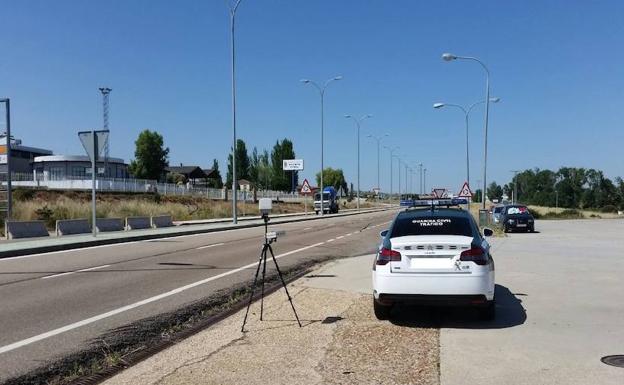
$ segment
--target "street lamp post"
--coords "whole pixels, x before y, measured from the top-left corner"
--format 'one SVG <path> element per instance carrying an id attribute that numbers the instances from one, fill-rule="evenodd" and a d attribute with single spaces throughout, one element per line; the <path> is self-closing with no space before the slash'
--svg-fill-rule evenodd
<path id="1" fill-rule="evenodd" d="M 486 94 L 485 101 L 486 109 L 485 107 L 484 140 L 484 153 L 483 176 L 483 194 L 485 194 L 486 187 L 487 183 L 487 149 L 488 129 L 490 92 L 489 81 L 490 74 L 488 68 L 482 61 L 475 57 L 459 56 L 448 53 L 444 53 L 442 56 L 443 60 L 450 61 L 459 59 L 468 60 L 472 60 L 478 62 L 482 66 L 486 73 Z M 482 209 L 485 210 L 486 206 L 485 199 L 485 195 L 483 200 L 482 198 Z"/>
<path id="2" fill-rule="evenodd" d="M 462 110 L 465 116 L 466 145 L 466 181 L 470 186 L 470 177 L 469 154 L 469 117 L 470 113 L 474 107 L 480 104 L 485 103 L 485 100 L 481 100 L 483 101 L 476 102 L 471 105 L 467 109 L 461 105 L 448 103 L 434 103 L 433 107 L 437 109 L 444 107 L 453 107 L 458 108 Z M 490 102 L 496 103 L 500 101 L 501 98 L 495 97 L 490 98 Z"/>
<path id="3" fill-rule="evenodd" d="M 390 136 L 387 133 L 383 135 L 378 137 L 371 134 L 367 135 L 367 137 L 372 138 L 377 141 L 377 187 L 378 191 L 377 196 L 379 201 L 380 185 L 380 146 L 381 140 L 385 137 Z M 399 171 L 400 173 L 400 168 Z"/>
<path id="4" fill-rule="evenodd" d="M 388 149 L 388 150 L 390 154 L 390 203 L 391 203 L 393 192 L 393 163 L 394 151 L 395 151 L 400 148 L 397 146 L 393 148 L 387 147 L 389 146 L 384 146 L 384 148 Z"/>
<path id="5" fill-rule="evenodd" d="M 333 81 L 341 80 L 343 76 L 336 76 L 336 77 L 329 79 L 324 83 L 322 87 L 315 82 L 311 80 L 306 79 L 302 79 L 301 82 L 305 84 L 310 84 L 317 88 L 319 92 L 320 96 L 321 116 L 321 166 L 320 191 L 321 196 L 320 203 L 320 215 L 323 216 L 324 214 L 324 201 L 323 196 L 324 182 L 323 178 L 324 170 L 324 94 L 326 89 L 329 84 Z"/>
<path id="6" fill-rule="evenodd" d="M 11 149 L 11 132 L 10 109 L 10 98 L 3 98 L 5 99 L 0 99 L 0 103 L 4 103 L 6 115 L 5 114 L 6 134 L 6 145 L 5 149 L 6 157 L 6 183 L 7 187 L 6 194 L 6 215 L 5 220 L 10 220 L 12 217 L 12 177 L 11 158 L 12 154 Z M 2 182 L 0 179 L 0 186 Z"/>
<path id="7" fill-rule="evenodd" d="M 235 20 L 236 12 L 242 0 L 235 0 L 235 3 L 228 2 L 230 12 L 231 38 L 231 80 L 232 102 L 232 118 L 233 136 L 232 159 L 232 215 L 233 223 L 237 224 L 237 184 L 236 161 L 237 138 L 236 131 L 236 104 L 235 69 Z"/>
<path id="8" fill-rule="evenodd" d="M 512 204 L 516 204 L 518 200 L 517 197 L 517 176 L 520 171 L 521 170 L 512 170 L 510 171 L 514 173 L 513 183 L 514 183 L 512 194 Z"/>
<path id="9" fill-rule="evenodd" d="M 427 170 L 425 167 L 423 170 L 423 190 L 426 191 L 426 174 Z"/>
<path id="10" fill-rule="evenodd" d="M 418 164 L 419 168 L 419 188 L 420 194 L 423 194 L 423 177 L 422 179 L 423 164 L 421 163 Z"/>
<path id="11" fill-rule="evenodd" d="M 359 119 L 351 115 L 345 115 L 345 118 L 352 119 L 356 123 L 357 131 L 357 210 L 360 211 L 360 126 L 362 121 L 373 116 L 368 114 L 359 118 Z"/>
<path id="12" fill-rule="evenodd" d="M 397 155 L 398 169 L 398 199 L 400 205 L 401 197 L 401 160 Z"/>

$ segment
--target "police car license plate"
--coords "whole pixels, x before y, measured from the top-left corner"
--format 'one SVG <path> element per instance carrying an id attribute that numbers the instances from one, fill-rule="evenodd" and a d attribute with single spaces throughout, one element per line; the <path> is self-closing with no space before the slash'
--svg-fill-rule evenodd
<path id="1" fill-rule="evenodd" d="M 526 224 L 517 224 L 517 227 L 525 227 L 528 225 Z"/>

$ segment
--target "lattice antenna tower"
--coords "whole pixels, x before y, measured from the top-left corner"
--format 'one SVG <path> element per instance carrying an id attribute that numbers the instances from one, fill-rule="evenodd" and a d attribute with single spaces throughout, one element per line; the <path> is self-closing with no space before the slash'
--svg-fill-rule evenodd
<path id="1" fill-rule="evenodd" d="M 100 87 L 99 89 L 102 94 L 103 112 L 103 130 L 109 130 L 109 96 L 112 89 L 107 87 Z M 108 138 L 108 139 L 105 145 L 104 150 L 104 176 L 107 176 L 108 169 L 108 165 L 110 141 L 110 132 Z"/>

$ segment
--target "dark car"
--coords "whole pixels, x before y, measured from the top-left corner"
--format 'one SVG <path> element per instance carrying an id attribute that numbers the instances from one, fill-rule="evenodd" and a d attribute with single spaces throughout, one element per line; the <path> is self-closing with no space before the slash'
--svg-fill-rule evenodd
<path id="1" fill-rule="evenodd" d="M 526 206 L 520 205 L 507 205 L 503 207 L 500 219 L 500 223 L 503 228 L 504 232 L 508 232 L 516 230 L 519 230 L 527 232 L 535 232 L 534 222 L 534 218 Z"/>

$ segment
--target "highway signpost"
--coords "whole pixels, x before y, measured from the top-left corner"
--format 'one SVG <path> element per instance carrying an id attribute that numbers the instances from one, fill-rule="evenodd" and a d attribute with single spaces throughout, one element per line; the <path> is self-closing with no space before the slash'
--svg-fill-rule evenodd
<path id="1" fill-rule="evenodd" d="M 283 170 L 286 171 L 290 171 L 291 173 L 291 191 L 295 192 L 295 172 L 304 170 L 304 163 L 303 159 L 284 159 L 283 162 Z"/>
<path id="2" fill-rule="evenodd" d="M 305 215 L 307 215 L 307 195 L 312 193 L 312 190 L 310 185 L 307 179 L 304 179 L 301 190 L 301 194 L 305 195 L 304 196 L 304 201 Z"/>
<path id="3" fill-rule="evenodd" d="M 472 193 L 470 188 L 468 182 L 465 182 L 459 192 L 458 197 L 463 198 L 470 198 L 472 197 Z"/>
<path id="4" fill-rule="evenodd" d="M 90 131 L 83 131 L 78 133 L 79 138 L 89 157 L 92 165 L 91 169 L 92 181 L 92 233 L 95 238 L 97 236 L 96 219 L 96 176 L 97 172 L 96 163 L 102 151 L 107 145 L 109 130 L 94 130 Z"/>

